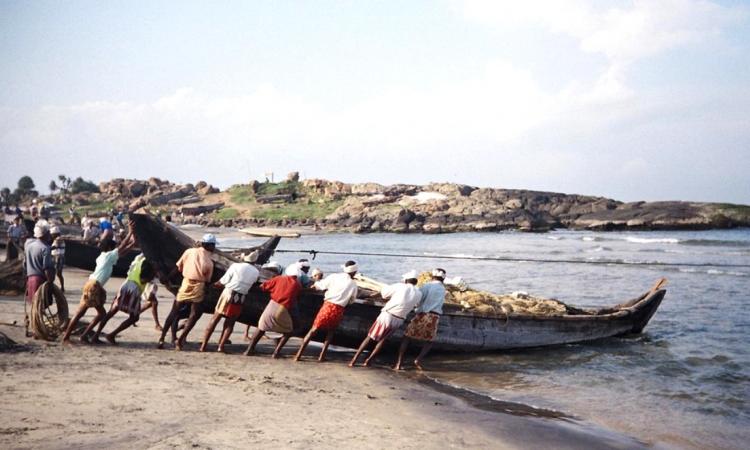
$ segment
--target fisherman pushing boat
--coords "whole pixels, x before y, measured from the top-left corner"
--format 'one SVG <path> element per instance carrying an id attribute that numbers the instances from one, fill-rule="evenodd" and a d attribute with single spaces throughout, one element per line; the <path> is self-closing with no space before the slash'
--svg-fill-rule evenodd
<path id="1" fill-rule="evenodd" d="M 176 333 L 178 318 L 178 312 L 182 303 L 190 303 L 190 314 L 186 325 L 181 334 L 175 343 L 175 350 L 181 351 L 188 335 L 202 314 L 201 304 L 205 298 L 207 286 L 213 276 L 214 264 L 210 255 L 215 251 L 217 242 L 214 235 L 208 233 L 203 236 L 199 247 L 190 248 L 185 251 L 177 262 L 175 268 L 161 281 L 166 284 L 179 272 L 183 275 L 183 279 L 174 301 L 170 312 L 166 320 L 157 345 L 161 349 L 164 345 L 164 340 L 167 330 L 172 328 L 172 334 Z"/>

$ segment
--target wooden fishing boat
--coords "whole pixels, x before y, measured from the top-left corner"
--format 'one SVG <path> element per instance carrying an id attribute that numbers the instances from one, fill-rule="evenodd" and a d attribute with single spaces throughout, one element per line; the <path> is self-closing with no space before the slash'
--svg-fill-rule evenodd
<path id="1" fill-rule="evenodd" d="M 246 234 L 254 236 L 266 237 L 270 237 L 277 236 L 285 238 L 299 238 L 302 234 L 296 231 L 278 228 L 269 228 L 249 227 L 238 230 Z"/>
<path id="2" fill-rule="evenodd" d="M 492 351 L 556 345 L 592 341 L 610 337 L 640 333 L 655 313 L 666 293 L 661 279 L 652 289 L 636 298 L 609 308 L 587 310 L 571 307 L 569 314 L 562 316 L 543 316 L 514 314 L 495 316 L 485 316 L 462 311 L 457 307 L 446 304 L 434 346 L 435 350 L 463 352 Z M 146 256 L 172 268 L 183 250 L 196 244 L 180 231 L 166 226 L 156 217 L 143 214 L 133 214 L 136 235 Z M 357 347 L 380 312 L 382 302 L 369 298 L 372 293 L 360 290 L 362 298 L 348 307 L 344 318 L 334 337 L 334 345 Z M 308 330 L 323 300 L 323 295 L 317 291 L 305 290 L 299 299 L 295 335 L 301 336 Z M 254 287 L 248 295 L 239 322 L 255 326 L 269 299 L 267 294 Z M 233 260 L 229 255 L 217 253 L 214 258 L 215 265 L 214 278 L 218 279 Z M 211 288 L 203 306 L 205 312 L 212 312 L 220 293 L 217 289 Z M 403 329 L 389 338 L 387 346 L 394 349 L 401 340 Z M 172 280 L 172 291 L 179 284 L 177 280 Z M 262 279 L 272 275 L 262 270 Z"/>

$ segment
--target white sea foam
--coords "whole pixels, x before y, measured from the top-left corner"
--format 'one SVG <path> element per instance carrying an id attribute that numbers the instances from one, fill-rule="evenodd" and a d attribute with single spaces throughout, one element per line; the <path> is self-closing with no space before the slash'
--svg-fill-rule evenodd
<path id="1" fill-rule="evenodd" d="M 581 238 L 583 239 L 581 240 L 585 241 L 589 241 L 587 242 L 595 241 L 596 239 L 596 237 L 592 236 L 585 236 Z"/>
<path id="2" fill-rule="evenodd" d="M 625 240 L 632 243 L 646 244 L 653 243 L 657 243 L 676 244 L 680 242 L 680 240 L 675 238 L 648 238 L 630 237 L 626 237 Z"/>

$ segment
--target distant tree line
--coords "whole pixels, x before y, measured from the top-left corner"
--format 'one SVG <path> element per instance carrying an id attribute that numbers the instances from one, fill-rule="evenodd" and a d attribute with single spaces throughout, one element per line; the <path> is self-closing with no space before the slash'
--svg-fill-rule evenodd
<path id="1" fill-rule="evenodd" d="M 89 180 L 85 180 L 80 176 L 72 180 L 64 174 L 57 176 L 57 180 L 51 180 L 48 187 L 53 196 L 57 191 L 62 195 L 75 194 L 87 192 L 90 193 L 95 193 L 99 192 L 98 186 Z M 35 188 L 35 184 L 32 178 L 28 175 L 24 175 L 18 180 L 16 188 L 12 190 L 8 187 L 3 187 L 0 191 L 0 198 L 4 204 L 10 205 L 20 203 L 39 196 L 39 192 Z"/>

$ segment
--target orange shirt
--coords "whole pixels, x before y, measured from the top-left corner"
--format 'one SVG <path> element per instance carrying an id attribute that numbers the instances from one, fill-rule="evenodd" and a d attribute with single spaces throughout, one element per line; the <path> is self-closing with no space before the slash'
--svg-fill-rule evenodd
<path id="1" fill-rule="evenodd" d="M 196 281 L 210 282 L 212 276 L 214 265 L 211 259 L 211 252 L 201 247 L 197 248 L 190 248 L 183 253 L 176 265 L 185 278 Z"/>

